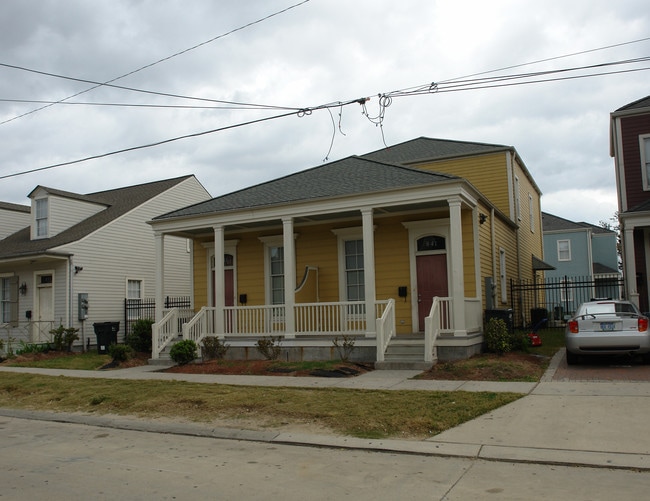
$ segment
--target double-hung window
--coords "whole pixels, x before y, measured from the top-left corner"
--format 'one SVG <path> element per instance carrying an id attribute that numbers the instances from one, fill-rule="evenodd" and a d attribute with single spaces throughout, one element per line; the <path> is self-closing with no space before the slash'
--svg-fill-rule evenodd
<path id="1" fill-rule="evenodd" d="M 283 305 L 285 301 L 284 272 L 284 248 L 278 246 L 268 247 L 270 270 L 270 290 L 271 304 L 276 305 Z"/>
<path id="2" fill-rule="evenodd" d="M 4 324 L 9 323 L 14 323 L 18 321 L 17 295 L 18 293 L 18 279 L 14 276 L 9 277 L 0 277 L 0 323 Z"/>
<path id="3" fill-rule="evenodd" d="M 570 240 L 557 240 L 558 261 L 571 261 L 571 244 Z"/>
<path id="4" fill-rule="evenodd" d="M 365 300 L 363 240 L 348 240 L 344 242 L 345 258 L 346 301 L 363 301 Z"/>
<path id="5" fill-rule="evenodd" d="M 43 238 L 48 236 L 48 199 L 46 198 L 35 200 L 35 214 L 36 236 L 38 238 Z"/>

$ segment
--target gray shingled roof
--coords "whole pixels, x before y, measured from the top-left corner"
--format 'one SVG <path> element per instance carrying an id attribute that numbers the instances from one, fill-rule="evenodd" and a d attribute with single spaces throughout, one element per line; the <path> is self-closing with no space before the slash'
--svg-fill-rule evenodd
<path id="1" fill-rule="evenodd" d="M 420 163 L 426 161 L 437 160 L 510 150 L 514 148 L 502 145 L 420 137 L 409 141 L 385 148 L 363 155 L 363 157 L 372 160 L 397 164 L 407 164 Z"/>
<path id="2" fill-rule="evenodd" d="M 372 161 L 361 157 L 353 156 L 344 159 L 305 170 L 218 197 L 156 217 L 155 220 L 239 210 L 239 209 L 280 205 L 301 201 L 322 199 L 350 195 L 375 192 L 402 187 L 414 187 L 459 178 L 451 175 L 430 172 Z"/>
<path id="3" fill-rule="evenodd" d="M 573 230 L 582 229 L 591 229 L 593 233 L 613 233 L 613 231 L 600 226 L 585 222 L 574 222 L 542 211 L 542 217 L 543 231 L 547 232 L 550 231 Z"/>
<path id="4" fill-rule="evenodd" d="M 592 266 L 593 273 L 596 275 L 609 274 L 617 274 L 620 272 L 619 271 L 601 263 L 595 262 Z"/>
<path id="5" fill-rule="evenodd" d="M 29 213 L 31 210 L 30 206 L 17 204 L 6 202 L 4 202 L 0 201 L 0 209 L 1 209 L 18 212 Z"/>
<path id="6" fill-rule="evenodd" d="M 86 236 L 159 194 L 193 176 L 189 175 L 177 178 L 82 195 L 45 188 L 50 192 L 64 193 L 77 198 L 102 204 L 107 206 L 107 208 L 50 238 L 35 240 L 30 240 L 30 227 L 24 228 L 0 241 L 0 259 L 45 253 L 56 247 L 76 241 Z"/>
<path id="7" fill-rule="evenodd" d="M 616 110 L 617 112 L 622 111 L 636 109 L 646 108 L 650 107 L 650 95 L 640 99 L 626 105 Z"/>

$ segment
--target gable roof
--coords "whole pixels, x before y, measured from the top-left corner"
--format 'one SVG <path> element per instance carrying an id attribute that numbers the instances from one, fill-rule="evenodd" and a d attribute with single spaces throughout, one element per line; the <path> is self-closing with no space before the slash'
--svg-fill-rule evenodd
<path id="1" fill-rule="evenodd" d="M 514 150 L 511 146 L 483 143 L 421 137 L 363 155 L 363 158 L 402 165 L 420 163 L 428 161 L 491 153 Z"/>
<path id="2" fill-rule="evenodd" d="M 615 111 L 617 112 L 646 108 L 650 108 L 650 96 L 646 96 L 646 97 L 639 99 L 620 108 Z"/>
<path id="3" fill-rule="evenodd" d="M 24 228 L 0 241 L 0 258 L 10 258 L 44 253 L 53 248 L 76 241 L 90 234 L 145 202 L 193 176 L 188 175 L 177 178 L 143 184 L 82 195 L 75 194 L 58 190 L 46 189 L 50 193 L 73 195 L 77 198 L 106 205 L 106 209 L 95 214 L 50 238 L 31 240 L 30 226 Z"/>
<path id="4" fill-rule="evenodd" d="M 542 211 L 542 218 L 543 230 L 544 232 L 568 230 L 592 229 L 592 233 L 598 234 L 599 233 L 614 233 L 614 231 L 600 226 L 585 222 L 574 222 Z"/>
<path id="5" fill-rule="evenodd" d="M 295 173 L 218 197 L 155 217 L 153 221 L 179 217 L 183 217 L 253 208 L 258 208 L 282 205 L 302 201 L 332 198 L 349 195 L 378 192 L 393 189 L 420 186 L 438 182 L 461 179 L 456 176 L 431 172 L 373 161 L 362 157 L 353 156 Z"/>
<path id="6" fill-rule="evenodd" d="M 0 209 L 8 210 L 10 211 L 28 213 L 31 211 L 31 207 L 26 205 L 23 205 L 0 201 Z"/>

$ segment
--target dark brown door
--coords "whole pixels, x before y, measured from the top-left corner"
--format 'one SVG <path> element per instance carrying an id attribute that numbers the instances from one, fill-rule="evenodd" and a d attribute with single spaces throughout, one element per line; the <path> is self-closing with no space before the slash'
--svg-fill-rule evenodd
<path id="1" fill-rule="evenodd" d="M 416 257 L 417 279 L 418 307 L 419 331 L 424 331 L 424 320 L 429 314 L 435 296 L 444 297 L 448 297 L 448 288 L 447 271 L 446 254 L 436 254 L 434 255 L 424 255 Z"/>

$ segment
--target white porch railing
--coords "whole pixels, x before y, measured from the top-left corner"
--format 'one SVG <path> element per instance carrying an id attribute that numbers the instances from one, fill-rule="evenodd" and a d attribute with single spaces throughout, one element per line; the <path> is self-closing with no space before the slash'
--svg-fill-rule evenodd
<path id="1" fill-rule="evenodd" d="M 385 353 L 391 339 L 395 334 L 396 329 L 395 316 L 395 301 L 391 298 L 376 321 L 376 357 L 378 362 L 383 362 Z"/>
<path id="2" fill-rule="evenodd" d="M 443 298 L 439 297 L 434 297 L 431 309 L 429 314 L 425 319 L 424 362 L 434 362 L 437 358 L 437 353 L 434 353 L 436 340 L 441 332 L 453 332 L 453 303 L 451 298 L 447 297 Z"/>
<path id="3" fill-rule="evenodd" d="M 21 342 L 37 344 L 52 342 L 52 334 L 49 333 L 54 327 L 54 321 L 21 321 L 6 323 L 0 323 L 0 339 L 2 339 L 6 351 L 14 348 Z"/>

